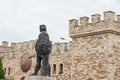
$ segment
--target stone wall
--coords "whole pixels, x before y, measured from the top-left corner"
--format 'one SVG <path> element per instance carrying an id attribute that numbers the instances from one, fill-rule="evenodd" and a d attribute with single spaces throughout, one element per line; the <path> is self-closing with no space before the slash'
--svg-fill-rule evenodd
<path id="1" fill-rule="evenodd" d="M 111 55 L 111 46 L 109 42 L 109 38 L 108 38 L 111 34 L 108 33 L 108 34 L 97 35 L 84 37 L 78 38 L 74 40 L 73 41 L 73 51 L 75 52 L 71 53 L 72 55 L 72 80 L 74 79 L 77 80 L 89 80 L 89 78 L 93 78 L 97 80 L 101 79 L 106 80 L 104 79 L 108 78 L 108 65 L 109 57 L 107 56 Z"/>
<path id="2" fill-rule="evenodd" d="M 35 69 L 33 67 L 35 64 L 35 58 L 32 59 L 32 63 L 33 61 L 31 69 L 28 73 L 23 73 L 20 67 L 20 65 L 21 57 L 26 53 L 30 54 L 31 55 L 35 54 L 34 46 L 35 42 L 35 40 L 30 40 L 32 41 L 28 41 L 17 43 L 12 42 L 10 46 L 8 46 L 8 42 L 7 41 L 3 41 L 1 46 L 0 47 L 0 54 L 3 58 L 3 63 L 4 69 L 6 73 L 6 78 L 8 79 L 12 79 L 16 80 L 20 79 L 19 80 L 26 75 L 28 75 L 31 71 L 31 70 Z"/>
<path id="3" fill-rule="evenodd" d="M 36 56 L 32 58 L 32 66 L 30 70 L 26 73 L 23 73 L 20 67 L 20 63 L 21 59 L 22 56 L 27 53 L 31 55 L 32 55 L 36 54 L 35 49 L 34 51 L 35 45 L 36 40 L 30 40 L 32 41 L 28 41 L 17 43 L 12 42 L 10 46 L 8 46 L 8 42 L 7 41 L 3 41 L 1 46 L 0 47 L 0 55 L 4 58 L 3 61 L 4 70 L 6 71 L 6 78 L 9 79 L 19 80 L 25 76 L 27 76 L 31 74 L 32 73 L 33 73 L 35 67 L 36 61 Z M 70 62 L 69 47 L 68 43 L 54 43 L 53 45 L 52 52 L 50 56 L 51 73 L 51 76 L 56 77 L 58 78 L 56 79 L 59 79 L 63 78 L 64 80 L 64 75 L 66 75 L 69 71 L 68 65 L 69 63 L 67 62 Z M 54 75 L 52 72 L 54 63 L 56 66 L 56 72 Z M 60 64 L 64 65 L 63 66 L 63 70 L 64 69 L 63 73 L 60 73 Z M 70 77 L 66 77 L 67 80 Z M 40 74 L 41 73 L 37 74 L 40 75 Z"/>
<path id="4" fill-rule="evenodd" d="M 69 34 L 72 39 L 72 51 L 70 52 L 72 55 L 72 64 L 71 69 L 72 67 L 71 79 L 74 80 L 112 80 L 118 80 L 120 79 L 119 76 L 120 72 L 119 71 L 119 65 L 120 65 L 117 59 L 120 58 L 119 55 L 120 45 L 119 47 L 120 39 L 120 27 L 119 16 L 117 16 L 117 21 L 115 18 L 115 12 L 109 11 L 105 12 L 104 13 L 104 20 L 100 20 L 100 15 L 98 14 L 92 15 L 91 22 L 92 23 L 89 23 L 89 19 L 88 17 L 84 17 L 80 18 L 80 24 L 78 24 L 78 20 L 74 19 L 70 20 L 69 27 Z"/>

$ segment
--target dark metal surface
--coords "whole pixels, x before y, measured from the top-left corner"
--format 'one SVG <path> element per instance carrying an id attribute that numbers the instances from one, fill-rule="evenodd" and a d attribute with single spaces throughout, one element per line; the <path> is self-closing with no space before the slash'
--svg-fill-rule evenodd
<path id="1" fill-rule="evenodd" d="M 28 57 L 30 57 L 30 54 L 26 53 L 21 57 L 20 67 L 21 65 L 21 70 L 24 72 L 28 72 L 30 70 L 32 62 L 32 59 Z"/>
<path id="2" fill-rule="evenodd" d="M 37 54 L 36 66 L 33 74 L 31 75 L 37 75 L 37 74 L 40 69 L 41 73 L 41 76 L 50 76 L 50 72 L 49 57 L 50 52 L 51 54 L 52 46 L 51 41 L 49 39 L 49 35 L 47 34 L 47 30 L 45 25 L 40 25 L 40 32 L 41 32 L 38 37 L 38 39 L 35 45 L 36 54 Z"/>

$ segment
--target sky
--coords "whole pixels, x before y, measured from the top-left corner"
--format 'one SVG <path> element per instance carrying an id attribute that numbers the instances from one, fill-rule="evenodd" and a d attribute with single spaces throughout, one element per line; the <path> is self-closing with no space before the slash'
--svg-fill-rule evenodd
<path id="1" fill-rule="evenodd" d="M 37 38 L 39 34 L 39 25 L 44 24 L 46 25 L 48 34 L 49 34 L 50 38 L 51 41 L 55 42 L 59 42 L 63 41 L 59 38 L 62 37 L 66 39 L 65 41 L 69 41 L 71 40 L 69 37 L 69 20 L 72 19 L 78 19 L 78 21 L 80 17 L 86 16 L 90 17 L 92 15 L 97 13 L 103 15 L 103 12 L 108 11 L 113 11 L 117 13 L 115 14 L 120 14 L 120 0 L 0 0 L 0 43 L 1 45 L 2 41 L 16 42 L 20 42 L 32 40 L 38 39 Z"/>

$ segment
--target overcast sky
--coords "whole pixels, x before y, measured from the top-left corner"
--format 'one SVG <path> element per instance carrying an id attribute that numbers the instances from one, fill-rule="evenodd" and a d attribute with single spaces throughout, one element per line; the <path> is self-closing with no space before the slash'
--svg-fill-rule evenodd
<path id="1" fill-rule="evenodd" d="M 108 11 L 110 10 L 116 12 L 116 14 L 120 14 L 120 0 L 0 0 L 0 45 L 3 40 L 11 42 L 20 42 L 37 39 L 37 37 L 39 33 L 39 25 L 42 24 L 46 24 L 48 32 L 50 36 L 50 39 L 54 42 L 61 41 L 59 37 L 63 37 L 69 40 L 69 36 L 68 31 L 69 29 L 68 24 L 68 20 L 73 19 L 73 18 L 78 19 L 83 16 L 88 16 L 89 18 L 92 14 L 96 14 L 97 13 L 102 15 L 104 11 Z"/>

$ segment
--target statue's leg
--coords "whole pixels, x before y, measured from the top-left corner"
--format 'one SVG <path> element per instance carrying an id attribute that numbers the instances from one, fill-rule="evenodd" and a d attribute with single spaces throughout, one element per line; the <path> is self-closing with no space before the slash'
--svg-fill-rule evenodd
<path id="1" fill-rule="evenodd" d="M 47 75 L 52 76 L 50 75 L 51 73 L 51 69 L 50 64 L 48 64 L 48 68 L 49 74 Z"/>
<path id="2" fill-rule="evenodd" d="M 50 67 L 48 59 L 49 59 L 49 53 L 48 55 L 44 55 L 42 61 L 42 66 L 41 75 L 44 76 L 50 76 Z"/>
<path id="3" fill-rule="evenodd" d="M 40 70 L 41 64 L 41 60 L 42 58 L 38 55 L 37 54 L 36 65 L 33 75 L 37 75 L 38 71 Z"/>

